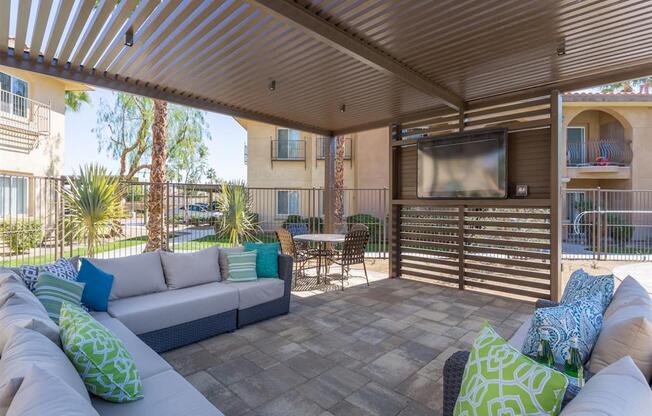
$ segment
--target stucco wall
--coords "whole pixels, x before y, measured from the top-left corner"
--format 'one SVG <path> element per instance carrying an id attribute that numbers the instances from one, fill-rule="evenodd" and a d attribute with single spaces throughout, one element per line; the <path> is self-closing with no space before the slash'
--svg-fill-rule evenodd
<path id="1" fill-rule="evenodd" d="M 51 105 L 50 118 L 50 137 L 46 140 L 41 140 L 37 148 L 28 153 L 22 153 L 0 148 L 0 171 L 33 175 L 38 176 L 59 176 L 63 173 L 64 151 L 64 136 L 65 124 L 64 120 L 65 100 L 65 84 L 57 79 L 21 70 L 0 66 L 0 71 L 19 78 L 27 82 L 29 98 L 44 103 Z"/>

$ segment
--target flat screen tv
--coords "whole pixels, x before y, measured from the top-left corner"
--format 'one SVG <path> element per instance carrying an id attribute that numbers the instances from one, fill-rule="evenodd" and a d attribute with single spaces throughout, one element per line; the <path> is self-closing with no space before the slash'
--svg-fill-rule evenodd
<path id="1" fill-rule="evenodd" d="M 507 197 L 507 129 L 492 129 L 417 140 L 417 197 L 422 198 L 455 199 L 498 199 Z"/>

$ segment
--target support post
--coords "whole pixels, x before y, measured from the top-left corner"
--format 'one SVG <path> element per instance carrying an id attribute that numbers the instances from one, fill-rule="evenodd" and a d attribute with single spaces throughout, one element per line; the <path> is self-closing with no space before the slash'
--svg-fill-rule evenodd
<path id="1" fill-rule="evenodd" d="M 561 268 L 561 252 L 562 248 L 561 233 L 561 214 L 562 210 L 561 205 L 561 166 L 560 162 L 563 156 L 562 151 L 563 127 L 562 98 L 559 91 L 553 90 L 550 96 L 551 128 L 550 171 L 550 239 L 551 243 L 550 254 L 551 299 L 554 301 L 559 301 L 561 294 L 562 277 Z"/>
<path id="2" fill-rule="evenodd" d="M 393 203 L 393 199 L 398 199 L 399 193 L 399 183 L 398 164 L 396 154 L 401 151 L 399 147 L 394 147 L 393 143 L 401 139 L 401 129 L 399 124 L 390 125 L 389 132 L 389 169 L 390 173 L 389 182 L 389 216 L 388 220 L 389 258 L 389 273 L 391 278 L 400 277 L 400 216 L 401 206 Z"/>
<path id="3" fill-rule="evenodd" d="M 335 166 L 336 144 L 336 136 L 329 136 L 324 138 L 325 144 L 324 183 L 324 200 L 323 204 L 324 216 L 324 228 L 326 233 L 332 233 L 335 217 Z"/>

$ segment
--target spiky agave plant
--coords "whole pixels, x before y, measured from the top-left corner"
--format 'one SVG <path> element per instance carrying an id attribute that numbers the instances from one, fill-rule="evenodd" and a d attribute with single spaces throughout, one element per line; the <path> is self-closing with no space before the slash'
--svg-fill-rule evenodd
<path id="1" fill-rule="evenodd" d="M 123 215 L 122 201 L 124 197 L 124 188 L 120 183 L 118 177 L 109 174 L 108 169 L 96 164 L 81 166 L 79 174 L 70 180 L 69 186 L 64 189 L 63 194 L 66 213 L 67 228 L 72 239 L 83 239 L 86 243 L 88 257 L 94 257 L 99 241 L 103 236 L 114 235 L 120 233 L 120 219 Z"/>
<path id="2" fill-rule="evenodd" d="M 229 243 L 233 245 L 237 245 L 246 240 L 253 240 L 258 230 L 258 225 L 256 222 L 256 217 L 251 211 L 251 199 L 244 182 L 238 181 L 221 184 L 219 196 L 217 198 L 217 203 L 218 209 L 221 214 L 216 225 L 216 231 L 219 236 L 223 238 L 228 238 Z"/>

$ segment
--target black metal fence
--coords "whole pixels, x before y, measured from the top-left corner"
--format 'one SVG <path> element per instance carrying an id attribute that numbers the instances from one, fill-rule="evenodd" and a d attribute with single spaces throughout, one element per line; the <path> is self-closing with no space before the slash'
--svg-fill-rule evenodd
<path id="1" fill-rule="evenodd" d="M 647 190 L 566 189 L 563 194 L 565 214 L 563 226 L 563 257 L 567 259 L 579 259 L 647 261 L 652 259 L 652 191 Z"/>
<path id="2" fill-rule="evenodd" d="M 0 266 L 16 266 L 24 264 L 45 264 L 63 256 L 87 255 L 84 242 L 72 237 L 62 191 L 67 185 L 67 178 L 55 178 L 0 175 Z M 220 185 L 202 184 L 166 183 L 163 212 L 165 219 L 163 236 L 168 248 L 174 251 L 196 251 L 213 245 L 224 246 L 232 245 L 227 238 L 218 234 L 215 227 L 222 215 L 218 202 L 221 192 Z M 281 227 L 317 232 L 323 231 L 323 190 L 318 188 L 245 188 L 249 199 L 249 211 L 258 225 L 253 235 L 257 241 L 275 241 L 274 230 Z M 103 237 L 94 256 L 106 258 L 132 255 L 142 252 L 147 242 L 147 208 L 150 183 L 125 183 L 126 193 L 123 206 L 125 214 L 119 220 L 119 233 Z M 343 214 L 344 230 L 354 223 L 361 223 L 369 227 L 371 236 L 367 255 L 374 257 L 386 257 L 388 249 L 387 234 L 387 219 L 388 193 L 386 189 L 344 189 L 343 194 Z"/>

